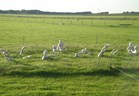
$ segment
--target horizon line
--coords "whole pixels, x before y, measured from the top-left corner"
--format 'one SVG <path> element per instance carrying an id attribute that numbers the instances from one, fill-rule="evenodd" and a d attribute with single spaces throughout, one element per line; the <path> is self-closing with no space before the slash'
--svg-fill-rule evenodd
<path id="1" fill-rule="evenodd" d="M 76 13 L 80 12 L 78 13 L 83 12 L 91 12 L 92 14 L 97 13 L 107 12 L 111 14 L 116 14 L 126 12 L 130 12 L 128 13 L 133 12 L 139 12 L 139 11 L 128 11 L 128 10 L 121 12 L 115 12 L 103 11 L 99 12 L 87 11 L 75 11 L 77 12 L 69 11 L 49 11 L 37 9 L 0 9 L 0 10 L 5 11 L 13 10 L 16 11 L 29 10 L 36 10 L 44 12 L 49 12 L 62 13 Z"/>

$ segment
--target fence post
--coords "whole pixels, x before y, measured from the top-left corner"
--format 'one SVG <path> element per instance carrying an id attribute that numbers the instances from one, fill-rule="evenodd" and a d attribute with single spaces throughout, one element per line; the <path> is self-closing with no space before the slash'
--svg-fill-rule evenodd
<path id="1" fill-rule="evenodd" d="M 53 25 L 53 21 L 52 19 L 52 23 Z"/>
<path id="2" fill-rule="evenodd" d="M 133 25 L 134 27 L 135 18 L 133 21 Z"/>
<path id="3" fill-rule="evenodd" d="M 43 18 L 43 22 L 44 24 L 44 20 Z"/>
<path id="4" fill-rule="evenodd" d="M 106 24 L 104 20 L 104 22 L 104 27 Z"/>
<path id="5" fill-rule="evenodd" d="M 28 21 L 29 23 L 29 19 L 28 17 Z"/>
<path id="6" fill-rule="evenodd" d="M 118 27 L 119 25 L 119 20 L 118 22 Z"/>
<path id="7" fill-rule="evenodd" d="M 83 25 L 83 21 L 81 19 L 81 25 Z"/>
<path id="8" fill-rule="evenodd" d="M 91 21 L 91 26 L 92 24 L 92 19 Z"/>
<path id="9" fill-rule="evenodd" d="M 72 19 L 71 21 L 71 26 L 72 24 Z"/>
<path id="10" fill-rule="evenodd" d="M 96 39 L 96 47 L 98 43 L 98 34 L 97 32 Z"/>

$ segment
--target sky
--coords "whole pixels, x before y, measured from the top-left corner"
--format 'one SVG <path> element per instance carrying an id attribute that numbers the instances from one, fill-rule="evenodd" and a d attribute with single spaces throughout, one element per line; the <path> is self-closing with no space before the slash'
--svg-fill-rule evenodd
<path id="1" fill-rule="evenodd" d="M 139 0 L 0 0 L 0 10 L 20 10 L 24 9 L 28 10 L 32 10 L 36 9 L 44 11 L 59 12 L 76 12 L 91 11 L 92 13 L 105 12 L 107 11 L 111 13 L 121 13 L 125 11 L 138 11 L 139 13 Z"/>

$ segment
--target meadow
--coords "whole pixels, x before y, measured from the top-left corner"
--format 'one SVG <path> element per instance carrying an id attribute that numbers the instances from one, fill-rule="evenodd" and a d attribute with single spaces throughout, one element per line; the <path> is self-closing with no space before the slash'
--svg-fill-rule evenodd
<path id="1" fill-rule="evenodd" d="M 30 15 L 0 15 L 0 48 L 8 50 L 13 59 L 11 62 L 7 61 L 1 53 L 0 56 L 0 96 L 73 96 L 134 96 L 138 96 L 139 92 L 139 56 L 130 56 L 127 52 L 126 48 L 127 48 L 129 42 L 139 46 L 139 16 L 64 16 Z M 52 46 L 57 44 L 59 40 L 63 41 L 67 49 L 63 52 L 52 53 Z M 84 48 L 86 48 L 92 53 L 89 55 L 85 54 L 76 59 L 73 55 L 78 52 Z M 102 58 L 98 58 L 97 55 L 100 51 L 103 46 L 108 43 L 110 45 L 107 51 Z M 45 61 L 41 60 L 43 50 L 47 50 L 51 57 L 46 60 Z M 27 46 L 22 57 L 19 55 L 19 51 L 23 46 Z M 111 54 L 112 49 L 118 49 L 118 53 L 113 56 Z M 32 55 L 32 58 L 26 59 L 21 58 L 28 55 Z M 110 65 L 115 67 L 111 69 Z"/>

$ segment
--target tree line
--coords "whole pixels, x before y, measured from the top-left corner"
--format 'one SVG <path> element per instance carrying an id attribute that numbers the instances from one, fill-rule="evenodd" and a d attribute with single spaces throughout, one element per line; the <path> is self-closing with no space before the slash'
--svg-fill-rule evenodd
<path id="1" fill-rule="evenodd" d="M 23 9 L 21 10 L 0 10 L 0 14 L 39 14 L 54 15 L 112 15 L 110 14 L 108 13 L 110 12 L 106 12 L 92 13 L 91 11 L 79 12 L 51 12 L 47 11 L 35 10 L 27 10 Z M 132 15 L 137 14 L 138 16 L 139 12 L 133 12 L 135 11 L 128 12 L 130 11 L 125 11 L 122 13 L 117 13 L 118 15 L 122 14 L 120 15 L 125 15 L 123 14 L 127 15 L 134 14 Z"/>
<path id="2" fill-rule="evenodd" d="M 46 11 L 48 12 L 37 10 L 26 10 L 22 9 L 24 10 L 0 10 L 0 14 L 42 14 L 55 15 L 55 14 L 58 15 L 62 15 L 66 14 L 71 15 L 92 15 L 91 11 L 79 12 L 50 12 Z"/>

